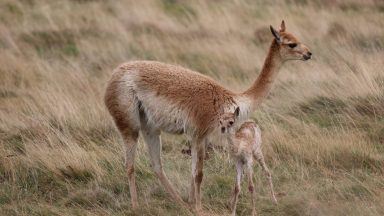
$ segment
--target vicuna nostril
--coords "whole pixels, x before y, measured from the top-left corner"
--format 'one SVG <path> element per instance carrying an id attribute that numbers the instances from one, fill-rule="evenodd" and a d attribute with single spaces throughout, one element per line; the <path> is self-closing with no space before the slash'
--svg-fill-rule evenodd
<path id="1" fill-rule="evenodd" d="M 225 127 L 222 127 L 221 130 L 222 133 L 226 132 L 225 131 Z"/>

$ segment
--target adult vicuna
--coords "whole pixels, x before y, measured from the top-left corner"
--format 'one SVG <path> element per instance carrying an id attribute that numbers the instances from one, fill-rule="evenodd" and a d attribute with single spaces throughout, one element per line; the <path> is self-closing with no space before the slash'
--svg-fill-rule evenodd
<path id="1" fill-rule="evenodd" d="M 185 133 L 191 138 L 192 148 L 192 171 L 191 188 L 189 196 L 191 202 L 195 204 L 195 210 L 201 210 L 201 195 L 200 188 L 203 176 L 204 148 L 207 136 L 212 133 L 219 123 L 220 116 L 226 112 L 232 112 L 238 107 L 240 111 L 238 117 L 240 123 L 250 115 L 267 95 L 270 91 L 279 69 L 285 60 L 308 60 L 312 56 L 308 48 L 297 40 L 293 35 L 285 31 L 285 25 L 283 20 L 279 32 L 270 26 L 274 38 L 272 42 L 262 70 L 259 76 L 250 88 L 241 93 L 235 93 L 226 89 L 209 77 L 182 67 L 151 61 L 136 61 L 125 63 L 116 68 L 107 87 L 105 97 L 105 103 L 126 145 L 126 162 L 132 207 L 136 209 L 138 205 L 134 171 L 134 162 L 138 136 L 140 131 L 148 147 L 152 167 L 160 181 L 174 200 L 185 206 L 183 201 L 167 178 L 162 168 L 160 131 L 176 134 Z"/>

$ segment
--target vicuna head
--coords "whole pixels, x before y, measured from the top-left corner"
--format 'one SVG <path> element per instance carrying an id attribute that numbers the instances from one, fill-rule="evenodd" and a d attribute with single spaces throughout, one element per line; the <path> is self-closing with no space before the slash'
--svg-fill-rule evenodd
<path id="1" fill-rule="evenodd" d="M 281 23 L 280 28 L 278 31 L 271 26 L 270 25 L 270 29 L 279 47 L 279 52 L 281 57 L 283 61 L 288 60 L 306 60 L 310 59 L 312 54 L 307 46 L 303 44 L 295 37 L 290 33 L 286 32 L 286 29 L 284 19 Z"/>
<path id="2" fill-rule="evenodd" d="M 230 112 L 222 114 L 219 120 L 220 120 L 219 123 L 220 129 L 222 133 L 228 133 L 232 132 L 232 129 L 235 123 L 238 116 L 239 116 L 239 111 L 240 113 L 239 107 L 237 107 L 234 113 Z"/>

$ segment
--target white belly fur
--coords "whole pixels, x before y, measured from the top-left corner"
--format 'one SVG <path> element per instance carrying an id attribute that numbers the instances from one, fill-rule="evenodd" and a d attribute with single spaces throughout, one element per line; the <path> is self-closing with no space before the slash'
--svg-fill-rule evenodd
<path id="1" fill-rule="evenodd" d="M 142 104 L 147 119 L 147 123 L 155 128 L 171 133 L 180 133 L 188 130 L 193 125 L 189 125 L 188 115 L 182 110 L 177 106 L 165 98 L 160 97 L 153 94 L 155 93 L 147 92 L 145 93 L 141 92 L 137 95 Z"/>

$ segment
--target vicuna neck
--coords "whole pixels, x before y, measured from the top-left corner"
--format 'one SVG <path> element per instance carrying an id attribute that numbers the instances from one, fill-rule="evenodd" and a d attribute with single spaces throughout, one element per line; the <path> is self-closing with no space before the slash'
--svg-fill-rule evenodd
<path id="1" fill-rule="evenodd" d="M 282 60 L 279 53 L 279 45 L 276 40 L 272 41 L 269 51 L 264 63 L 262 70 L 260 74 L 251 87 L 244 92 L 243 95 L 248 98 L 252 101 L 252 109 L 253 109 L 262 102 L 269 93 L 273 84 L 273 82 L 276 78 L 276 76 L 282 64 Z"/>

